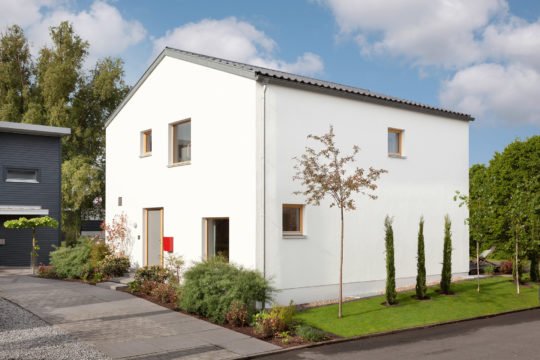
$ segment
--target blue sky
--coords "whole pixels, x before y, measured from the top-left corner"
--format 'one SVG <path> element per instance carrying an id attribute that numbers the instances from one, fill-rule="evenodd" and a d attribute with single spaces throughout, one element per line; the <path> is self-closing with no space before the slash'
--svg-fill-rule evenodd
<path id="1" fill-rule="evenodd" d="M 495 151 L 500 151 L 515 139 L 540 134 L 540 0 L 407 0 L 284 0 L 264 1 L 172 0 L 150 1 L 146 0 L 86 1 L 64 0 L 1 0 L 0 5 L 0 28 L 15 22 L 24 27 L 34 50 L 47 43 L 47 28 L 64 20 L 71 21 L 79 34 L 92 43 L 88 66 L 105 55 L 124 58 L 127 82 L 133 84 L 160 50 L 166 45 L 303 74 L 471 114 L 478 119 L 470 125 L 470 164 L 489 161 Z"/>

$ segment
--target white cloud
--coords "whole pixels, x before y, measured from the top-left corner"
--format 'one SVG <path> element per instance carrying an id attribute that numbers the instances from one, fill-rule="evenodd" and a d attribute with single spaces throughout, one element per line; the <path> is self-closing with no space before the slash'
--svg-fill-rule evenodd
<path id="1" fill-rule="evenodd" d="M 481 59 L 482 55 L 475 33 L 486 26 L 494 15 L 506 13 L 507 7 L 503 0 L 456 0 L 452 1 L 444 0 L 389 0 L 385 1 L 375 0 L 352 1 L 344 0 L 328 0 L 323 2 L 331 9 L 342 32 L 356 38 L 357 43 L 365 54 L 386 55 L 405 57 L 415 64 L 423 66 L 430 65 L 449 67 L 461 66 Z"/>
<path id="2" fill-rule="evenodd" d="M 277 46 L 275 41 L 249 23 L 232 17 L 219 20 L 213 19 L 204 19 L 195 23 L 188 23 L 169 31 L 162 37 L 154 40 L 154 51 L 156 55 L 167 46 L 250 64 L 291 72 L 305 74 L 314 74 L 322 72 L 324 67 L 321 59 L 318 55 L 307 52 L 300 56 L 292 63 L 281 60 L 275 57 Z"/>
<path id="3" fill-rule="evenodd" d="M 540 74 L 535 69 L 522 65 L 503 65 L 490 63 L 471 66 L 459 71 L 449 80 L 444 82 L 440 94 L 440 100 L 443 105 L 459 111 L 469 112 L 482 119 L 488 118 L 498 123 L 508 122 L 516 125 L 523 124 L 533 124 L 540 125 L 540 102 L 538 98 L 540 91 Z"/>
<path id="4" fill-rule="evenodd" d="M 50 45 L 49 27 L 58 25 L 63 21 L 69 21 L 73 26 L 76 32 L 83 40 L 87 40 L 90 45 L 88 63 L 92 64 L 99 58 L 107 56 L 117 56 L 123 53 L 127 48 L 140 42 L 146 38 L 146 30 L 140 22 L 125 19 L 116 7 L 104 1 L 98 0 L 93 2 L 88 9 L 77 12 L 69 8 L 69 2 L 65 0 L 1 0 L 0 5 L 0 25 L 5 26 L 15 24 L 22 26 L 26 31 L 31 47 L 32 52 L 36 53 L 43 45 Z"/>
<path id="5" fill-rule="evenodd" d="M 512 15 L 506 0 L 388 0 L 383 2 L 378 0 L 351 1 L 345 0 L 317 0 L 332 11 L 341 31 L 340 37 L 349 37 L 354 39 L 364 55 L 377 56 L 391 56 L 408 61 L 411 65 L 420 68 L 420 74 L 425 74 L 425 67 L 443 68 L 451 74 L 450 79 L 441 83 L 439 98 L 442 105 L 471 114 L 481 120 L 490 119 L 499 122 L 540 124 L 538 95 L 540 91 L 540 21 L 530 22 Z"/>

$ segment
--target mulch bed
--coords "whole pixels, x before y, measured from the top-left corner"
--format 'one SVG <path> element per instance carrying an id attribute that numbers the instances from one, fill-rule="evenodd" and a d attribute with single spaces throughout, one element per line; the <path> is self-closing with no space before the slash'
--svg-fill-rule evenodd
<path id="1" fill-rule="evenodd" d="M 211 323 L 219 326 L 253 337 L 284 348 L 302 345 L 312 344 L 314 342 L 307 341 L 298 336 L 289 336 L 285 343 L 282 338 L 275 337 L 273 338 L 264 338 L 254 332 L 254 328 L 250 326 L 241 327 L 237 327 L 226 324 L 219 324 Z M 190 313 L 188 313 L 178 308 L 175 304 L 167 303 L 163 303 L 154 297 L 140 292 L 132 292 L 127 288 L 122 288 L 117 290 L 119 290 L 139 297 L 156 304 L 174 311 L 180 312 L 186 315 L 205 321 L 209 322 L 206 318 Z M 341 337 L 331 334 L 327 334 L 327 340 L 333 340 Z"/>

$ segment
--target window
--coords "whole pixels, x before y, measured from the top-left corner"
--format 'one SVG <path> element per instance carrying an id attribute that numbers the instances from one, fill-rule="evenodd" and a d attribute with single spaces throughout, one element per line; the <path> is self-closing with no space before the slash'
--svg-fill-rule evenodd
<path id="1" fill-rule="evenodd" d="M 388 130 L 388 154 L 391 155 L 398 156 L 402 156 L 402 146 L 403 130 L 390 128 Z"/>
<path id="2" fill-rule="evenodd" d="M 172 163 L 175 164 L 179 163 L 188 162 L 191 160 L 191 120 L 186 120 L 171 125 L 172 131 Z"/>
<path id="3" fill-rule="evenodd" d="M 141 155 L 151 155 L 152 151 L 152 130 L 146 130 L 141 133 Z"/>
<path id="4" fill-rule="evenodd" d="M 31 169 L 11 168 L 7 168 L 5 174 L 5 182 L 12 182 L 35 183 L 39 183 L 38 176 L 38 169 Z"/>
<path id="5" fill-rule="evenodd" d="M 229 259 L 229 218 L 207 218 L 205 220 L 206 231 L 205 250 L 207 259 L 217 256 L 220 256 L 228 261 Z"/>
<path id="6" fill-rule="evenodd" d="M 303 205 L 297 205 L 285 204 L 283 206 L 282 227 L 284 235 L 303 235 Z"/>

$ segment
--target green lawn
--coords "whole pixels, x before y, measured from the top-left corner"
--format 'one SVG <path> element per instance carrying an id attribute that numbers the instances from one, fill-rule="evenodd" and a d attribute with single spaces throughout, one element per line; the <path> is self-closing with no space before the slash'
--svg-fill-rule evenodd
<path id="1" fill-rule="evenodd" d="M 455 283 L 452 288 L 456 295 L 446 296 L 436 293 L 438 287 L 430 288 L 428 294 L 432 299 L 425 301 L 419 301 L 413 298 L 414 291 L 409 291 L 398 294 L 399 306 L 387 307 L 380 304 L 385 301 L 383 296 L 379 296 L 346 303 L 343 306 L 343 319 L 337 319 L 337 304 L 310 309 L 299 313 L 296 317 L 306 323 L 323 330 L 344 337 L 363 335 L 420 326 L 499 313 L 509 311 L 539 306 L 538 291 L 538 285 L 521 286 L 521 295 L 515 295 L 515 284 L 507 277 L 494 277 L 481 280 L 481 291 L 479 295 L 476 290 L 476 280 L 472 280 Z"/>

